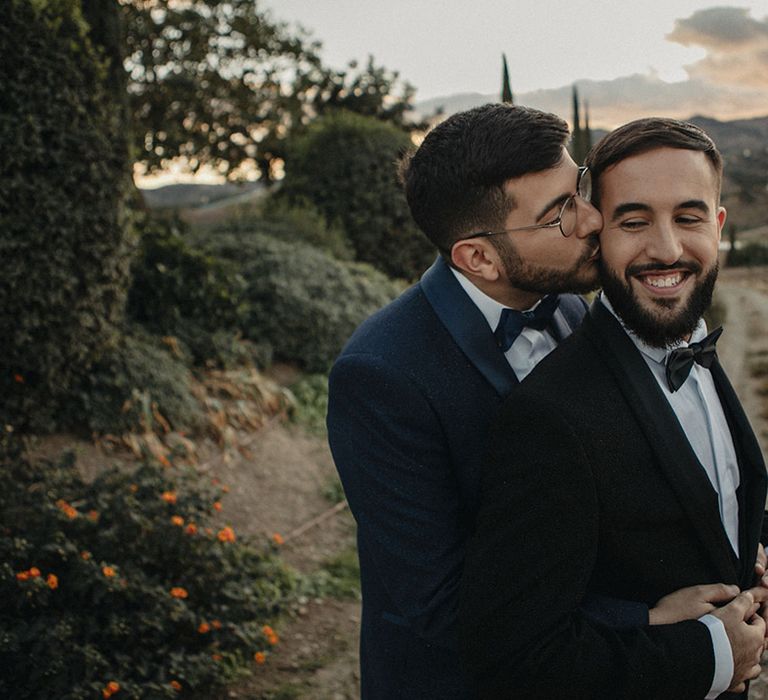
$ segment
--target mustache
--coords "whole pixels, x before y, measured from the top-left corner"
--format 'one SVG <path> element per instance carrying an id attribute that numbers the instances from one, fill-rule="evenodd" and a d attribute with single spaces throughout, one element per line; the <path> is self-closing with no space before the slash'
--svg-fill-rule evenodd
<path id="1" fill-rule="evenodd" d="M 631 265 L 626 268 L 625 275 L 630 276 L 650 272 L 663 272 L 684 269 L 695 274 L 701 273 L 702 267 L 698 262 L 691 260 L 687 260 L 681 259 L 672 264 L 651 263 Z"/>

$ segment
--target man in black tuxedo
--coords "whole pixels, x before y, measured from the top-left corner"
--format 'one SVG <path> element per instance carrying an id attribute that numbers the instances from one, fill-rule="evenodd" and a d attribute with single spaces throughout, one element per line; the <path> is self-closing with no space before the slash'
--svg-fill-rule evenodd
<path id="1" fill-rule="evenodd" d="M 695 126 L 667 119 L 646 119 L 621 127 L 598 144 L 587 159 L 595 187 L 594 198 L 604 217 L 600 267 L 604 293 L 594 301 L 580 328 L 539 364 L 507 400 L 489 434 L 490 454 L 484 466 L 476 530 L 468 550 L 459 611 L 464 659 L 484 698 L 644 698 L 673 700 L 730 697 L 759 673 L 765 622 L 754 613 L 766 589 L 751 589 L 721 608 L 704 604 L 700 619 L 660 626 L 612 629 L 588 619 L 580 608 L 585 597 L 598 595 L 652 602 L 676 589 L 695 584 L 721 581 L 746 590 L 755 584 L 754 555 L 760 540 L 766 494 L 765 464 L 749 423 L 715 355 L 716 332 L 708 336 L 702 315 L 710 303 L 717 272 L 718 243 L 726 212 L 719 204 L 722 160 L 711 140 Z"/>

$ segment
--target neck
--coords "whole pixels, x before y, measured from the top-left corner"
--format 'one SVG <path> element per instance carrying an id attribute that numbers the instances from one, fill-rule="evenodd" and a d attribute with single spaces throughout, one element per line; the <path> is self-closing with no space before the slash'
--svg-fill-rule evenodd
<path id="1" fill-rule="evenodd" d="M 480 276 L 460 271 L 473 284 L 485 294 L 501 304 L 512 309 L 519 310 L 525 310 L 531 308 L 544 294 L 522 290 L 513 287 L 504 279 L 500 278 L 494 281 L 487 280 Z"/>

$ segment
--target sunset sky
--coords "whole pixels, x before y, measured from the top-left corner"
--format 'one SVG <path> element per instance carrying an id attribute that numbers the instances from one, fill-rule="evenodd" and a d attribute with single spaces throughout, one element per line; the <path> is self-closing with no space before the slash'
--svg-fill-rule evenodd
<path id="1" fill-rule="evenodd" d="M 642 108 L 623 99 L 625 91 L 638 90 L 652 102 L 649 111 L 684 117 L 698 112 L 725 119 L 768 114 L 768 1 L 647 0 L 643 2 L 618 2 L 614 0 L 476 0 L 450 3 L 433 0 L 267 0 L 260 5 L 270 10 L 272 17 L 292 24 L 300 23 L 323 43 L 323 58 L 332 65 L 342 67 L 350 60 L 365 61 L 371 53 L 377 62 L 397 72 L 417 88 L 417 102 L 460 93 L 498 94 L 501 54 L 506 52 L 514 94 L 531 97 L 526 103 L 555 110 L 541 91 L 569 86 L 575 81 L 592 81 L 580 90 L 595 108 L 595 116 L 605 127 L 638 115 Z"/>

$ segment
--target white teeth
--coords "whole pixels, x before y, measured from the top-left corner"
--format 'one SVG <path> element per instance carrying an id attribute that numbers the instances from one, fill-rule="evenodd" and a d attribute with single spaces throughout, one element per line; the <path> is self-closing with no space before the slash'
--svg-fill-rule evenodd
<path id="1" fill-rule="evenodd" d="M 665 277 L 653 276 L 646 277 L 646 282 L 651 286 L 659 288 L 665 288 L 674 286 L 680 283 L 682 279 L 682 274 L 678 273 L 674 275 Z"/>

